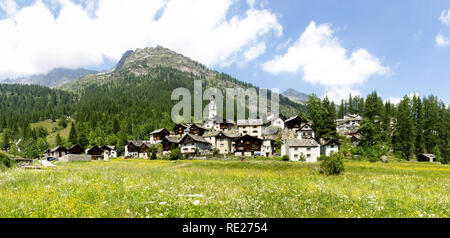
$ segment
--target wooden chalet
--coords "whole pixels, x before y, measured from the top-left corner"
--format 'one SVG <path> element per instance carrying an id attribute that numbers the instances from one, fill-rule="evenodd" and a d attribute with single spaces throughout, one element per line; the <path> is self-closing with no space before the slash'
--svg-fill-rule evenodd
<path id="1" fill-rule="evenodd" d="M 183 124 L 178 124 L 176 125 L 175 125 L 173 130 L 176 135 L 184 135 L 186 130 L 188 127 L 187 125 Z"/>
<path id="2" fill-rule="evenodd" d="M 192 135 L 202 136 L 206 130 L 205 128 L 196 124 L 192 124 L 192 126 L 191 124 L 188 130 L 188 133 Z"/>
<path id="3" fill-rule="evenodd" d="M 262 139 L 248 135 L 245 135 L 238 138 L 234 139 L 235 147 L 235 153 L 236 155 L 247 156 L 251 156 L 258 152 L 259 152 L 260 154 L 263 141 Z"/>
<path id="4" fill-rule="evenodd" d="M 163 152 L 169 152 L 178 147 L 179 143 L 178 139 L 175 137 L 168 136 L 164 138 L 161 143 L 163 148 Z"/>
<path id="5" fill-rule="evenodd" d="M 210 151 L 212 146 L 209 142 L 202 137 L 197 135 L 187 134 L 180 140 L 179 144 L 181 151 L 184 154 L 194 154 L 197 152 L 201 154 L 202 154 L 206 153 Z"/>
<path id="6" fill-rule="evenodd" d="M 310 124 L 306 123 L 304 123 L 300 129 L 299 129 L 297 138 L 300 139 L 314 139 L 315 137 L 315 132 L 313 128 Z"/>
<path id="7" fill-rule="evenodd" d="M 58 146 L 48 151 L 44 154 L 48 157 L 59 158 L 67 154 L 67 150 L 66 148 L 61 146 Z"/>
<path id="8" fill-rule="evenodd" d="M 153 144 L 161 142 L 164 138 L 170 134 L 170 133 L 167 129 L 163 128 L 156 130 L 150 133 L 150 142 Z"/>
<path id="9" fill-rule="evenodd" d="M 97 146 L 93 146 L 93 147 L 87 150 L 86 153 L 86 154 L 91 155 L 92 160 L 96 160 L 103 159 L 103 156 L 104 150 Z"/>
<path id="10" fill-rule="evenodd" d="M 117 151 L 115 146 L 101 146 L 103 147 L 99 147 L 105 152 L 107 152 L 108 156 L 108 158 L 116 158 L 118 156 Z"/>
<path id="11" fill-rule="evenodd" d="M 79 155 L 84 153 L 84 150 L 80 145 L 76 144 L 78 145 L 73 145 L 72 147 L 68 149 L 68 154 L 72 154 Z"/>
<path id="12" fill-rule="evenodd" d="M 147 158 L 148 156 L 148 150 L 151 145 L 150 142 L 146 141 L 127 141 L 127 143 L 125 147 L 125 157 L 130 158 Z"/>
<path id="13" fill-rule="evenodd" d="M 290 130 L 296 130 L 294 131 L 300 130 L 301 126 L 302 128 L 302 123 L 305 121 L 299 116 L 295 116 L 286 120 L 284 123 L 285 128 L 288 128 Z"/>

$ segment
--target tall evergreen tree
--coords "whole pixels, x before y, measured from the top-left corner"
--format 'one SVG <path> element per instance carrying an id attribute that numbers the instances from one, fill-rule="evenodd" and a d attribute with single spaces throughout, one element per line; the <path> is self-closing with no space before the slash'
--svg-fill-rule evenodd
<path id="1" fill-rule="evenodd" d="M 396 114 L 396 127 L 395 127 L 393 144 L 395 152 L 400 152 L 404 159 L 411 159 L 414 154 L 415 150 L 415 146 L 416 140 L 414 126 L 413 114 L 411 108 L 411 103 L 409 97 L 405 96 L 398 106 L 398 110 Z"/>
<path id="2" fill-rule="evenodd" d="M 423 108 L 421 98 L 416 95 L 414 95 L 412 99 L 412 107 L 415 130 L 416 138 L 415 144 L 416 154 L 423 153 L 424 151 L 424 139 L 423 130 L 424 124 L 423 126 L 424 121 Z"/>
<path id="3" fill-rule="evenodd" d="M 77 133 L 75 127 L 75 125 L 72 121 L 71 128 L 69 134 L 69 142 L 73 145 L 77 144 L 78 142 L 78 138 Z"/>
<path id="4" fill-rule="evenodd" d="M 61 137 L 59 133 L 57 133 L 55 142 L 56 144 L 56 146 L 62 146 L 63 144 L 62 138 Z"/>

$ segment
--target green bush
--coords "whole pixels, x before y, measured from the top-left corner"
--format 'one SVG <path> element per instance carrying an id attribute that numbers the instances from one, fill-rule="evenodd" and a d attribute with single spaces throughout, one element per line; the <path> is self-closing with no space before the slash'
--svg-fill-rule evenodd
<path id="1" fill-rule="evenodd" d="M 14 163 L 15 164 L 14 160 L 12 160 L 6 155 L 2 153 L 0 153 L 0 169 L 1 167 L 5 168 L 9 168 L 13 167 Z"/>
<path id="2" fill-rule="evenodd" d="M 344 157 L 342 154 L 338 153 L 333 153 L 329 156 L 321 156 L 319 157 L 320 165 L 320 173 L 322 173 L 328 175 L 338 175 L 344 172 L 344 164 L 343 159 L 344 161 Z"/>
<path id="3" fill-rule="evenodd" d="M 174 149 L 173 149 L 170 154 L 169 156 L 169 160 L 182 160 L 183 156 L 182 157 L 181 151 L 179 147 L 178 147 Z"/>
<path id="4" fill-rule="evenodd" d="M 283 157 L 282 155 L 282 161 L 289 161 L 289 156 L 288 155 L 284 155 Z"/>

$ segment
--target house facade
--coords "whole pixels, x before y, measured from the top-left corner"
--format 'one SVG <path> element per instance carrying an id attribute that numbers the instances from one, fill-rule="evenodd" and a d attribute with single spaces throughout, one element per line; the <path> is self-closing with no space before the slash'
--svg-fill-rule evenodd
<path id="1" fill-rule="evenodd" d="M 261 153 L 261 151 L 263 140 L 257 137 L 252 136 L 248 135 L 244 135 L 242 136 L 234 139 L 235 148 L 234 153 L 237 156 L 251 156 L 256 155 Z"/>
<path id="2" fill-rule="evenodd" d="M 197 135 L 187 134 L 180 140 L 179 144 L 181 151 L 182 154 L 196 154 L 196 152 L 200 153 L 201 154 L 205 154 L 210 152 L 212 148 L 212 145 L 202 137 Z"/>
<path id="3" fill-rule="evenodd" d="M 238 129 L 238 133 L 241 135 L 248 135 L 253 137 L 262 138 L 263 126 L 264 124 L 262 119 L 251 119 L 247 120 L 238 120 L 237 125 Z"/>
<path id="4" fill-rule="evenodd" d="M 324 155 L 329 156 L 333 153 L 338 153 L 340 148 L 340 144 L 337 140 L 333 139 L 328 139 L 330 140 L 326 140 L 321 146 L 321 155 Z"/>
<path id="5" fill-rule="evenodd" d="M 124 154 L 126 158 L 148 158 L 148 150 L 151 145 L 153 145 L 148 141 L 127 141 L 127 143 L 125 147 L 125 154 Z"/>
<path id="6" fill-rule="evenodd" d="M 205 133 L 203 137 L 207 141 L 211 144 L 213 148 L 217 148 L 219 152 L 219 154 L 225 155 L 234 153 L 234 146 L 233 140 L 238 137 L 239 137 L 239 135 L 235 133 L 227 131 L 212 131 Z"/>
<path id="7" fill-rule="evenodd" d="M 164 138 L 169 135 L 170 135 L 170 133 L 167 129 L 163 128 L 156 130 L 150 133 L 150 143 L 152 144 L 156 144 L 161 143 Z"/>
<path id="8" fill-rule="evenodd" d="M 97 146 L 93 146 L 92 148 L 86 150 L 86 154 L 91 156 L 92 160 L 98 160 L 103 159 L 103 156 L 104 150 Z"/>
<path id="9" fill-rule="evenodd" d="M 281 152 L 282 156 L 287 155 L 289 156 L 290 161 L 302 161 L 302 158 L 306 162 L 317 162 L 317 160 L 320 155 L 320 146 L 318 142 L 313 139 L 289 139 L 284 141 L 282 145 Z"/>
<path id="10" fill-rule="evenodd" d="M 179 141 L 177 137 L 172 136 L 168 136 L 164 138 L 161 143 L 163 148 L 163 154 L 165 154 L 169 153 L 174 149 L 178 147 L 179 143 Z"/>
<path id="11" fill-rule="evenodd" d="M 267 121 L 269 121 L 271 126 L 281 128 L 279 129 L 284 129 L 285 125 L 285 123 L 284 123 L 287 118 L 283 115 L 282 114 L 274 115 L 272 114 L 267 117 Z"/>
<path id="12" fill-rule="evenodd" d="M 65 156 L 68 152 L 66 148 L 61 146 L 58 146 L 50 150 L 48 150 L 45 154 L 45 156 L 48 157 L 59 158 Z"/>
<path id="13" fill-rule="evenodd" d="M 295 116 L 288 119 L 284 122 L 284 127 L 288 129 L 289 130 L 297 132 L 302 127 L 302 123 L 305 121 L 299 116 Z"/>
<path id="14" fill-rule="evenodd" d="M 314 139 L 315 137 L 315 132 L 312 126 L 311 127 L 308 123 L 304 123 L 298 132 L 297 137 L 297 139 Z"/>

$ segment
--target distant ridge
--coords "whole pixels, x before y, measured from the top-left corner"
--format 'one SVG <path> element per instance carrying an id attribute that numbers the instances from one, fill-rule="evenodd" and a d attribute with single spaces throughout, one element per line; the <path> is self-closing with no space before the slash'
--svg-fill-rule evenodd
<path id="1" fill-rule="evenodd" d="M 41 74 L 33 75 L 26 77 L 22 77 L 11 79 L 6 79 L 0 82 L 4 84 L 20 84 L 33 85 L 31 84 L 49 87 L 56 87 L 65 83 L 67 83 L 87 75 L 100 73 L 98 71 L 79 68 L 79 69 L 57 68 L 45 74 Z"/>
<path id="2" fill-rule="evenodd" d="M 293 101 L 298 103 L 303 104 L 309 100 L 309 95 L 305 93 L 297 91 L 297 90 L 291 88 L 280 94 L 282 95 L 286 97 L 287 97 Z"/>

